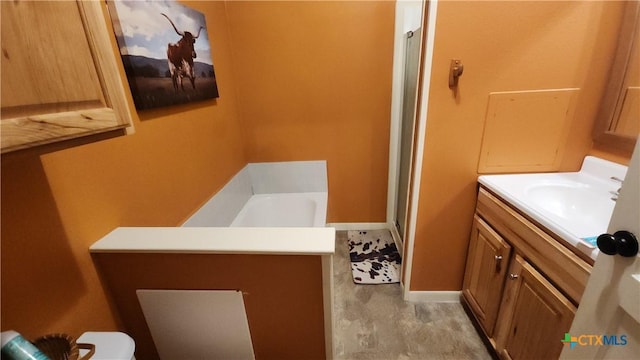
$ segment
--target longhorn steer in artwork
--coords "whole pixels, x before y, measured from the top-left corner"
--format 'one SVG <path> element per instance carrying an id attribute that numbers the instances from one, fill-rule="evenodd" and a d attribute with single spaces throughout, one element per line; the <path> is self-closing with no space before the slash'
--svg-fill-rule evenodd
<path id="1" fill-rule="evenodd" d="M 184 87 L 182 82 L 184 76 L 188 77 L 190 80 L 194 89 L 195 89 L 195 83 L 194 60 L 197 55 L 194 48 L 195 40 L 198 38 L 203 27 L 201 25 L 195 38 L 189 31 L 179 31 L 171 19 L 163 13 L 161 13 L 171 24 L 178 35 L 182 37 L 177 43 L 168 43 L 167 54 L 168 64 L 174 88 L 177 93 L 178 89 L 178 77 L 180 80 L 180 86 L 184 92 Z"/>

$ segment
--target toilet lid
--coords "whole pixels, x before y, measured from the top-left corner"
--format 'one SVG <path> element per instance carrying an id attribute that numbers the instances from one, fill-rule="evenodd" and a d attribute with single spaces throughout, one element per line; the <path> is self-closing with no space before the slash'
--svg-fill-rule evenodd
<path id="1" fill-rule="evenodd" d="M 130 360 L 133 358 L 135 349 L 135 341 L 128 335 L 121 332 L 85 332 L 75 341 L 78 343 L 87 343 L 95 345 L 95 354 L 90 358 L 93 360 Z M 87 352 L 80 349 L 80 356 L 83 356 Z"/>

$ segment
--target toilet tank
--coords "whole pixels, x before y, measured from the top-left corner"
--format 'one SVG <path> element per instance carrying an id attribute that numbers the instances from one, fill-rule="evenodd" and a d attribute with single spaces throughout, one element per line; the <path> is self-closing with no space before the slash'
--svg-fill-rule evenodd
<path id="1" fill-rule="evenodd" d="M 134 340 L 127 334 L 120 332 L 85 332 L 75 341 L 78 343 L 87 343 L 95 345 L 95 352 L 91 359 L 94 360 L 134 360 L 135 344 Z M 80 356 L 84 356 L 88 351 L 80 349 Z"/>

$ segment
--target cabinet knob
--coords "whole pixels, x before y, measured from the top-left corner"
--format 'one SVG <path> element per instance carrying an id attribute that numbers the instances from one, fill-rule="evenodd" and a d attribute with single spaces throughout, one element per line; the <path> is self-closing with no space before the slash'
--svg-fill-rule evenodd
<path id="1" fill-rule="evenodd" d="M 638 242 L 635 235 L 628 231 L 621 230 L 614 233 L 613 235 L 605 233 L 597 237 L 597 247 L 604 253 L 608 255 L 614 255 L 618 254 L 624 257 L 634 257 L 638 252 Z"/>
<path id="2" fill-rule="evenodd" d="M 509 277 L 511 280 L 515 280 L 520 277 L 519 276 L 518 274 L 513 274 L 513 273 L 509 275 Z"/>
<path id="3" fill-rule="evenodd" d="M 496 255 L 494 256 L 495 264 L 495 269 L 496 273 L 500 273 L 501 269 L 501 260 L 503 259 L 502 255 Z"/>

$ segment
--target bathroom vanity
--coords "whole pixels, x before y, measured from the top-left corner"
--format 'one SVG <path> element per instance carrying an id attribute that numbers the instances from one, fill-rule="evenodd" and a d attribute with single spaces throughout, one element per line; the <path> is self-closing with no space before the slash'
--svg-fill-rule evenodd
<path id="1" fill-rule="evenodd" d="M 580 173 L 499 175 L 481 176 L 476 209 L 471 234 L 462 293 L 462 300 L 499 356 L 505 359 L 536 358 L 545 359 L 557 358 L 562 350 L 562 339 L 569 330 L 590 274 L 598 250 L 587 240 L 605 232 L 614 204 L 612 193 L 621 185 L 609 177 L 624 179 L 626 167 L 595 158 L 586 158 Z"/>
<path id="2" fill-rule="evenodd" d="M 557 358 L 562 350 L 561 340 L 570 327 L 591 269 L 591 264 L 570 251 L 532 222 L 481 186 L 471 235 L 462 295 L 494 348 L 502 357 L 516 359 L 525 356 L 533 358 Z"/>

